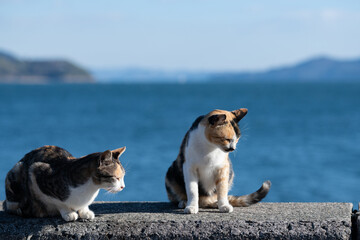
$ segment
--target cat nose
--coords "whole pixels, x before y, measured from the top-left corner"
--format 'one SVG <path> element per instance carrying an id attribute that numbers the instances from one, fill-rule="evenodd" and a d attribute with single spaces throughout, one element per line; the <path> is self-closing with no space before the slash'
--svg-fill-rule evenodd
<path id="1" fill-rule="evenodd" d="M 236 149 L 232 147 L 230 147 L 226 150 L 229 152 L 234 151 Z"/>

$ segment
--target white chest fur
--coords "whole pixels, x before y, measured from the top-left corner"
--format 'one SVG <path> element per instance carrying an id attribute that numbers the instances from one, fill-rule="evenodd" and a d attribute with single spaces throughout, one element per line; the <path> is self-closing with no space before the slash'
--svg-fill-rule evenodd
<path id="1" fill-rule="evenodd" d="M 30 170 L 30 175 L 32 186 L 32 190 L 35 195 L 44 203 L 50 215 L 57 213 L 59 209 L 67 209 L 77 211 L 91 204 L 94 200 L 98 194 L 99 190 L 99 186 L 94 184 L 91 178 L 85 183 L 75 188 L 70 187 L 70 194 L 68 198 L 64 201 L 52 197 L 43 193 L 40 189 L 38 185 L 34 174 L 33 169 L 37 167 L 38 164 L 34 164 Z"/>
<path id="2" fill-rule="evenodd" d="M 92 179 L 90 178 L 86 183 L 75 188 L 70 188 L 70 196 L 66 199 L 65 204 L 69 206 L 71 209 L 76 210 L 82 209 L 82 208 L 91 204 L 94 200 L 98 194 L 99 190 L 99 187 L 93 183 Z"/>
<path id="3" fill-rule="evenodd" d="M 185 156 L 184 171 L 196 171 L 199 180 L 206 191 L 212 191 L 215 187 L 215 177 L 214 175 L 216 171 L 224 166 L 228 153 L 223 152 L 221 149 L 214 144 L 208 141 L 205 135 L 205 126 L 199 125 L 197 129 L 194 130 L 190 133 L 187 146 L 185 150 Z"/>

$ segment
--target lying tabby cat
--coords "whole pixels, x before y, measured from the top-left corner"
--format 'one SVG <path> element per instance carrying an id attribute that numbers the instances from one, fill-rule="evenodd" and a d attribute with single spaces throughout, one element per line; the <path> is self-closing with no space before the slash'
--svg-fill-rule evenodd
<path id="1" fill-rule="evenodd" d="M 242 207 L 257 203 L 267 195 L 271 185 L 270 181 L 264 182 L 259 190 L 251 194 L 243 196 L 228 196 L 228 192 L 232 184 L 234 175 L 230 159 L 229 158 L 229 152 L 234 151 L 241 134 L 237 123 L 247 114 L 247 109 L 242 108 L 231 112 L 220 110 L 215 110 L 206 115 L 197 118 L 185 136 L 182 142 L 179 155 L 167 171 L 165 184 L 169 200 L 174 203 L 178 204 L 179 208 L 185 208 L 185 213 L 198 213 L 199 204 L 201 208 L 212 207 L 218 207 L 221 212 L 233 212 L 233 206 Z"/>
<path id="2" fill-rule="evenodd" d="M 5 181 L 6 187 L 6 200 L 4 203 L 4 208 L 7 212 L 26 217 L 44 217 L 53 216 L 61 214 L 62 218 L 67 221 L 74 221 L 79 217 L 85 219 L 94 219 L 94 213 L 88 207 L 93 201 L 97 195 L 101 187 L 113 193 L 120 191 L 125 187 L 124 180 L 125 171 L 119 160 L 120 155 L 125 151 L 125 147 L 120 148 L 115 150 L 95 153 L 79 158 L 74 158 L 70 153 L 63 149 L 55 146 L 45 146 L 32 151 L 24 156 L 8 173 Z"/>

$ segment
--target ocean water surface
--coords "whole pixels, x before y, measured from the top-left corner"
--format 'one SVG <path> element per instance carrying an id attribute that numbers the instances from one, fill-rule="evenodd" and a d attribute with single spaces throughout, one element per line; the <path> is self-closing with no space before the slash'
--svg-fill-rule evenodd
<path id="1" fill-rule="evenodd" d="M 176 157 L 183 137 L 196 118 L 214 109 L 232 110 L 244 107 L 248 108 L 248 114 L 240 123 L 242 134 L 237 150 L 230 154 L 235 172 L 234 185 L 230 194 L 239 195 L 248 194 L 258 189 L 264 180 L 271 180 L 273 185 L 265 201 L 325 202 L 332 201 L 357 203 L 360 199 L 360 83 L 240 83 L 236 84 L 102 84 L 80 85 L 0 85 L 0 200 L 5 200 L 4 181 L 6 174 L 27 152 L 44 145 L 56 145 L 64 148 L 77 157 L 92 153 L 127 146 L 127 151 L 122 155 L 121 160 L 127 172 L 125 178 L 126 188 L 121 192 L 113 195 L 102 190 L 96 200 L 121 201 L 167 201 L 164 180 L 167 169 Z"/>

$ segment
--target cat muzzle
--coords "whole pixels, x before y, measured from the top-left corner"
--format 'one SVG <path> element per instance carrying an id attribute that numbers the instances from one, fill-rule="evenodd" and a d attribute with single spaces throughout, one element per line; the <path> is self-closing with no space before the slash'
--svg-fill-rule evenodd
<path id="1" fill-rule="evenodd" d="M 223 149 L 226 151 L 224 152 L 231 152 L 235 150 L 235 148 L 231 147 Z"/>

